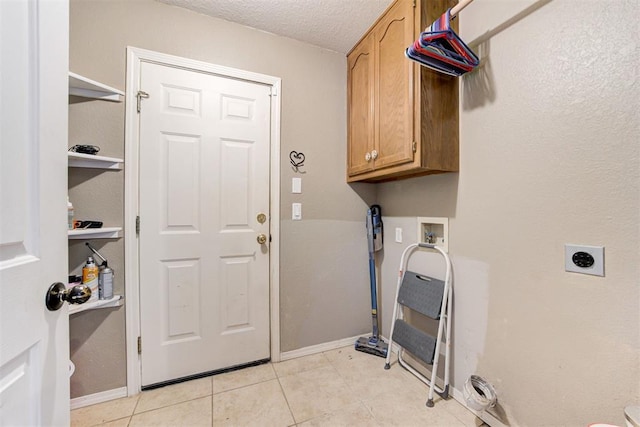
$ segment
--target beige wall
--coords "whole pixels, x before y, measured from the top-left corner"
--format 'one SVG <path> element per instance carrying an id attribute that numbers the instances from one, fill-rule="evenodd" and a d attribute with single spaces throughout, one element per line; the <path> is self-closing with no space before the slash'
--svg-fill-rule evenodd
<path id="1" fill-rule="evenodd" d="M 488 42 L 478 51 L 490 53 L 482 69 L 462 79 L 460 173 L 381 184 L 377 198 L 388 218 L 384 226 L 400 226 L 413 236 L 416 216 L 450 216 L 450 252 L 454 265 L 454 387 L 459 390 L 472 372 L 481 375 L 495 385 L 501 406 L 496 413 L 506 425 L 547 426 L 583 426 L 600 421 L 624 426 L 623 406 L 640 403 L 640 253 L 639 241 L 640 191 L 640 82 L 639 29 L 640 3 L 635 1 L 512 1 L 478 0 L 462 12 L 460 23 L 461 35 L 470 42 L 488 32 Z M 605 278 L 564 272 L 564 243 L 605 246 Z M 385 247 L 384 275 L 397 268 L 398 252 L 392 244 Z M 384 288 L 385 308 L 393 301 Z M 437 259 L 424 266 L 433 269 Z"/>
<path id="2" fill-rule="evenodd" d="M 71 0 L 70 16 L 70 70 L 120 89 L 125 89 L 125 49 L 128 45 L 275 76 L 282 78 L 281 171 L 282 183 L 281 206 L 281 349 L 287 351 L 365 333 L 369 328 L 367 260 L 363 221 L 367 204 L 373 202 L 376 188 L 365 185 L 350 186 L 345 183 L 346 143 L 346 59 L 344 55 L 152 1 L 99 1 Z M 125 376 L 124 307 L 117 309 L 98 310 L 73 316 L 71 322 L 71 353 L 77 368 L 72 380 L 72 398 L 124 386 Z M 92 101 L 87 103 L 75 103 L 70 106 L 70 143 L 93 143 L 101 146 L 105 155 L 122 156 L 124 152 L 124 105 Z M 124 173 L 72 171 L 70 175 L 70 195 L 79 216 L 107 218 L 117 224 L 122 223 Z M 116 272 L 116 291 L 124 291 L 123 242 L 94 242 L 107 257 Z M 290 195 L 292 172 L 288 156 L 292 149 L 306 154 L 302 195 Z M 73 244 L 70 251 L 70 270 L 78 270 L 87 254 L 82 244 Z M 294 201 L 303 203 L 303 221 L 292 223 L 290 206 Z"/>

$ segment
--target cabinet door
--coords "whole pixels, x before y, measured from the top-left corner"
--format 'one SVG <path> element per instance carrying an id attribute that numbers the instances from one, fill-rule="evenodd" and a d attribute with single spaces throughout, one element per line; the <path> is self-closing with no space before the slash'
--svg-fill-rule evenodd
<path id="1" fill-rule="evenodd" d="M 351 176 L 372 170 L 374 161 L 369 158 L 374 145 L 374 129 L 373 114 L 374 66 L 373 37 L 367 36 L 348 56 L 348 146 L 348 175 Z"/>
<path id="2" fill-rule="evenodd" d="M 414 40 L 414 8 L 411 0 L 399 0 L 388 12 L 377 25 L 374 33 L 375 51 L 376 55 L 375 114 L 376 131 L 375 136 L 375 149 L 377 153 L 374 167 L 378 169 L 414 161 L 413 142 L 413 125 L 414 103 L 413 90 L 414 84 L 413 63 L 405 57 L 404 51 Z"/>

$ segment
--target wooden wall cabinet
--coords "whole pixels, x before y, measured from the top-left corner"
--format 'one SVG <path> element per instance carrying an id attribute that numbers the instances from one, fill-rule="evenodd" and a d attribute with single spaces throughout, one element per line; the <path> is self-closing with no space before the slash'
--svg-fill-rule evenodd
<path id="1" fill-rule="evenodd" d="M 458 171 L 458 79 L 425 68 L 406 58 L 404 54 L 406 48 L 413 43 L 420 33 L 450 7 L 456 4 L 454 0 L 396 0 L 376 22 L 347 56 L 348 72 L 348 129 L 347 182 L 359 181 L 376 182 L 436 173 Z"/>

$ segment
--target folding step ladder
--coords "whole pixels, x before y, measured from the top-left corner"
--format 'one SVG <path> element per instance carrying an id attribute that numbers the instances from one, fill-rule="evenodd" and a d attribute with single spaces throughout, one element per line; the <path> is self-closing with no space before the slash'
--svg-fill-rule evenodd
<path id="1" fill-rule="evenodd" d="M 435 390 L 442 398 L 448 398 L 450 361 L 451 312 L 452 296 L 451 262 L 446 252 L 436 245 L 423 243 L 408 245 L 401 256 L 397 288 L 389 342 L 389 350 L 394 343 L 399 346 L 398 357 L 398 363 L 430 387 L 426 406 L 430 407 L 434 406 L 433 398 Z M 446 271 L 444 281 L 406 270 L 409 256 L 418 248 L 431 249 L 438 251 L 444 258 L 446 263 Z M 421 330 L 404 321 L 404 307 L 438 321 L 438 328 L 437 337 L 433 337 Z M 427 364 L 432 365 L 431 378 L 427 378 L 406 362 L 402 356 L 405 350 L 413 356 Z M 444 355 L 445 363 L 443 383 L 442 389 L 436 385 L 436 377 L 443 336 L 445 348 Z M 390 369 L 391 350 L 387 352 L 385 369 Z"/>

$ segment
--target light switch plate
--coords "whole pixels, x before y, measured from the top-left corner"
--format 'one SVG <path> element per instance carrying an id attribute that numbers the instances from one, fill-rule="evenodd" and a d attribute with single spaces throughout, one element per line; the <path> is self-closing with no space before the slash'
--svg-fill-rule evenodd
<path id="1" fill-rule="evenodd" d="M 395 230 L 395 242 L 400 243 L 402 243 L 403 239 L 402 230 L 403 232 L 402 228 L 396 227 Z"/>
<path id="2" fill-rule="evenodd" d="M 604 276 L 604 246 L 593 246 L 569 244 L 565 244 L 565 271 L 600 276 Z"/>
<path id="3" fill-rule="evenodd" d="M 302 218 L 301 203 L 292 203 L 292 220 L 301 220 Z"/>
<path id="4" fill-rule="evenodd" d="M 302 193 L 302 182 L 301 178 L 297 177 L 293 177 L 295 178 L 292 178 L 292 193 L 294 194 L 298 194 Z"/>

